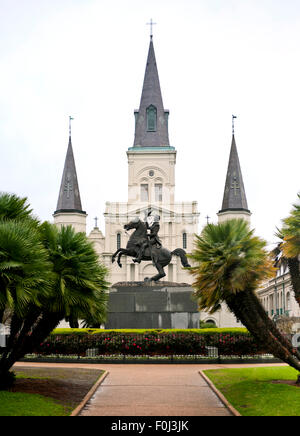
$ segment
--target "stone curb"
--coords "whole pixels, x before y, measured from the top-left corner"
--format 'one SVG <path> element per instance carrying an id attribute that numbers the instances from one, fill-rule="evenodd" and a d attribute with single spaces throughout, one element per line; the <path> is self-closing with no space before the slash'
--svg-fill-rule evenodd
<path id="1" fill-rule="evenodd" d="M 201 369 L 199 372 L 199 373 L 209 386 L 214 392 L 225 406 L 233 415 L 234 416 L 242 416 L 228 401 L 224 396 L 215 386 L 211 381 L 204 373 Z"/>
<path id="2" fill-rule="evenodd" d="M 86 395 L 79 405 L 74 409 L 70 416 L 78 416 L 79 414 L 98 388 L 107 376 L 110 373 L 107 371 L 105 371 L 96 382 L 90 390 Z"/>

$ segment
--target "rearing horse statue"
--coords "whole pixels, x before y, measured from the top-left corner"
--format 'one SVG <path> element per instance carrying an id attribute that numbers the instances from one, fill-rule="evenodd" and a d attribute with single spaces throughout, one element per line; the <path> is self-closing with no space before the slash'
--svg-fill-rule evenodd
<path id="1" fill-rule="evenodd" d="M 171 252 L 171 251 L 163 247 L 158 248 L 154 246 L 150 247 L 150 245 L 144 252 L 142 259 L 142 261 L 152 261 L 158 272 L 158 274 L 150 278 L 146 278 L 145 281 L 157 281 L 166 276 L 164 269 L 171 261 L 173 255 L 179 256 L 183 267 L 190 267 L 187 258 L 186 253 L 182 248 L 178 248 Z M 147 230 L 147 224 L 137 217 L 123 227 L 126 230 L 136 229 L 131 235 L 127 244 L 126 248 L 120 248 L 112 255 L 112 264 L 118 255 L 117 262 L 120 268 L 122 267 L 121 258 L 124 255 L 136 258 L 140 250 L 141 244 L 148 239 Z"/>

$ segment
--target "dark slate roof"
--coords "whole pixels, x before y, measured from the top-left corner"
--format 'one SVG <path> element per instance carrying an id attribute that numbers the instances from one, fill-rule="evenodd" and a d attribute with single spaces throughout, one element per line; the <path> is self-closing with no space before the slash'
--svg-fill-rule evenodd
<path id="1" fill-rule="evenodd" d="M 246 196 L 238 154 L 234 135 L 233 134 L 227 173 L 225 186 L 222 207 L 221 212 L 233 210 L 237 211 L 242 210 L 249 212 L 247 202 Z"/>
<path id="2" fill-rule="evenodd" d="M 135 111 L 136 123 L 135 130 L 134 147 L 164 147 L 169 146 L 168 125 L 168 117 L 169 111 L 164 110 L 159 78 L 156 61 L 153 42 L 151 37 L 147 61 L 142 92 L 139 110 Z M 157 127 L 156 131 L 147 132 L 147 123 L 146 110 L 151 105 L 155 106 L 157 110 Z"/>
<path id="3" fill-rule="evenodd" d="M 54 214 L 58 213 L 75 212 L 85 214 L 82 208 L 79 189 L 74 157 L 71 139 L 70 135 L 68 146 L 65 162 L 62 178 L 58 200 L 57 205 L 57 209 Z"/>

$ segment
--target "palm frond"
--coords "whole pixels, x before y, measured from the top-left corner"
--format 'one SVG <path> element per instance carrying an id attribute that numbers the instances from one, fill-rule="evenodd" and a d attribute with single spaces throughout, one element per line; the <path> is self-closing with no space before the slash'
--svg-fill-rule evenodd
<path id="1" fill-rule="evenodd" d="M 244 220 L 230 220 L 217 225 L 210 224 L 205 227 L 200 235 L 196 237 L 195 248 L 190 257 L 195 266 L 190 269 L 191 274 L 195 276 L 196 280 L 193 284 L 200 308 L 215 311 L 219 304 L 226 300 L 229 296 L 243 291 L 246 285 L 254 288 L 258 286 L 260 282 L 275 272 L 270 258 L 265 248 L 266 242 L 255 236 L 254 232 Z"/>

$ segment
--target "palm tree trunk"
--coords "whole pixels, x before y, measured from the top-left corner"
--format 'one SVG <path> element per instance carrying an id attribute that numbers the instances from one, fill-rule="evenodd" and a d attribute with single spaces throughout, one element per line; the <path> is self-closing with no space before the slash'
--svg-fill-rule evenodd
<path id="1" fill-rule="evenodd" d="M 285 341 L 279 340 L 281 335 L 279 331 L 275 336 L 272 331 L 269 330 L 267 321 L 265 317 L 262 318 L 255 297 L 252 291 L 246 290 L 227 299 L 226 302 L 231 311 L 237 316 L 258 342 L 264 345 L 267 351 L 274 355 L 274 356 L 287 363 L 298 371 L 300 372 L 300 362 L 293 351 L 292 353 L 289 347 L 285 346 Z"/>
<path id="2" fill-rule="evenodd" d="M 50 313 L 44 312 L 42 317 L 36 325 L 30 337 L 27 341 L 25 348 L 26 353 L 34 352 L 40 345 L 50 334 L 58 325 L 59 323 L 64 317 L 63 315 L 56 313 Z"/>
<path id="3" fill-rule="evenodd" d="M 27 354 L 35 350 L 46 337 L 48 337 L 51 332 L 59 323 L 62 318 L 59 314 L 54 314 L 44 313 L 42 317 L 36 322 L 33 330 L 30 335 L 28 334 L 31 328 L 27 328 L 27 335 L 24 330 L 22 333 L 22 338 L 20 335 L 20 339 L 15 342 L 9 353 L 2 357 L 0 364 L 0 378 L 5 377 L 13 365 Z"/>
<path id="4" fill-rule="evenodd" d="M 266 322 L 267 327 L 278 341 L 280 341 L 282 345 L 288 349 L 290 353 L 295 355 L 300 362 L 300 353 L 297 349 L 293 347 L 292 343 L 281 333 L 274 322 L 269 318 L 256 294 L 253 292 L 249 292 L 249 303 L 252 307 L 251 313 L 255 314 L 257 312 L 265 324 Z"/>
<path id="5" fill-rule="evenodd" d="M 291 279 L 293 291 L 294 291 L 294 295 L 296 300 L 300 307 L 300 263 L 298 259 L 299 258 L 287 258 L 287 261 Z"/>

